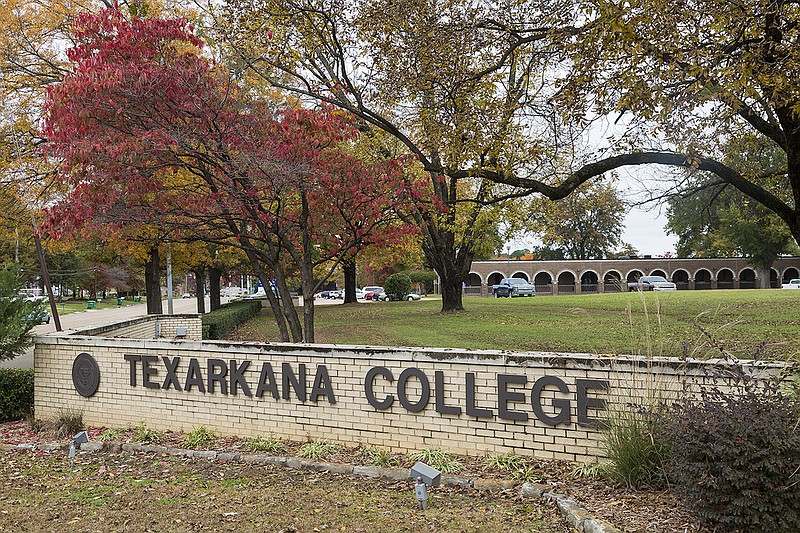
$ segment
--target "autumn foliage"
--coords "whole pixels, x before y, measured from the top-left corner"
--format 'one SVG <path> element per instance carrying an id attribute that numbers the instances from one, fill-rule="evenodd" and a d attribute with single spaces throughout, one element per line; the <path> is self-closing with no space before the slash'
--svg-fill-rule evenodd
<path id="1" fill-rule="evenodd" d="M 150 223 L 168 229 L 173 238 L 224 243 L 233 239 L 245 252 L 265 285 L 273 278 L 284 302 L 290 301 L 286 279 L 290 273 L 300 273 L 303 292 L 310 295 L 317 285 L 314 266 L 352 256 L 369 243 L 400 238 L 409 231 L 396 220 L 395 208 L 406 194 L 400 163 L 376 158 L 370 162 L 349 153 L 359 133 L 346 115 L 329 110 L 287 109 L 240 86 L 227 70 L 210 59 L 185 19 L 128 19 L 115 9 L 76 17 L 73 34 L 78 44 L 68 52 L 75 69 L 48 91 L 43 135 L 47 138 L 46 154 L 61 161 L 60 179 L 69 186 L 70 196 L 51 210 L 51 218 L 67 231 L 100 222 L 118 227 Z M 313 340 L 313 306 L 306 318 L 304 337 L 293 307 L 280 309 L 280 301 L 271 301 L 278 317 L 286 316 L 292 340 Z"/>

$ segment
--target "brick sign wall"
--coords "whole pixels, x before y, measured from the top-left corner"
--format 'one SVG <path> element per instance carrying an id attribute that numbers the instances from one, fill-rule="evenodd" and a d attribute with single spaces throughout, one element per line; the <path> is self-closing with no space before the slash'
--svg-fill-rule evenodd
<path id="1" fill-rule="evenodd" d="M 435 447 L 467 455 L 510 453 L 588 462 L 601 455 L 598 424 L 605 418 L 630 408 L 628 404 L 676 396 L 684 378 L 693 383 L 700 381 L 705 363 L 686 364 L 672 359 L 651 360 L 543 353 L 519 353 L 441 349 L 378 348 L 323 345 L 288 345 L 152 339 L 112 338 L 114 331 L 104 330 L 105 337 L 73 335 L 38 337 L 35 352 L 35 407 L 37 419 L 55 418 L 64 409 L 81 410 L 85 424 L 109 427 L 128 427 L 144 423 L 152 429 L 189 431 L 201 425 L 222 434 L 275 436 L 297 440 L 328 439 L 348 444 L 364 444 L 405 452 Z"/>

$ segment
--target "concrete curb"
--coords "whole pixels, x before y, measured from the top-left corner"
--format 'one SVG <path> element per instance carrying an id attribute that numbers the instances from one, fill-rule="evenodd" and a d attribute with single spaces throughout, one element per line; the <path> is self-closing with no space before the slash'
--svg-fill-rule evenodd
<path id="1" fill-rule="evenodd" d="M 80 452 L 85 453 L 105 452 L 116 453 L 122 452 L 133 453 L 162 454 L 179 457 L 227 462 L 231 461 L 258 464 L 273 464 L 291 468 L 350 475 L 393 481 L 414 481 L 408 469 L 378 467 L 374 466 L 356 466 L 341 464 L 319 463 L 288 457 L 230 452 L 218 452 L 211 450 L 193 450 L 135 443 L 105 442 L 89 442 L 81 445 Z M 576 501 L 563 495 L 550 492 L 551 487 L 543 484 L 524 483 L 519 489 L 519 496 L 524 499 L 541 499 L 553 501 L 567 521 L 582 533 L 623 533 L 621 530 L 603 521 L 592 518 L 587 510 L 579 506 Z M 470 488 L 483 492 L 498 492 L 512 490 L 516 485 L 512 480 L 469 478 L 456 476 L 442 475 L 440 484 L 451 487 Z M 0 445 L 0 451 L 39 451 L 49 453 L 61 452 L 67 453 L 70 445 L 60 444 L 34 444 L 26 443 L 15 445 Z"/>

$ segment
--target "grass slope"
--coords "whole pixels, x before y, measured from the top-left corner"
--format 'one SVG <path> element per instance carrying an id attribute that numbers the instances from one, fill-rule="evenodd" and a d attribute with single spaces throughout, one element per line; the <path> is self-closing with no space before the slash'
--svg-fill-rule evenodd
<path id="1" fill-rule="evenodd" d="M 718 357 L 722 349 L 739 358 L 800 358 L 800 291 L 764 290 L 718 290 L 714 291 L 680 291 L 668 293 L 626 293 L 507 299 L 465 298 L 465 311 L 452 314 L 440 314 L 440 301 L 362 303 L 350 305 L 316 306 L 316 340 L 320 343 L 370 345 L 425 346 L 528 351 L 559 351 L 577 353 L 659 355 L 669 356 Z M 262 315 L 236 331 L 230 338 L 244 340 L 275 341 L 279 337 L 271 315 L 266 309 Z"/>

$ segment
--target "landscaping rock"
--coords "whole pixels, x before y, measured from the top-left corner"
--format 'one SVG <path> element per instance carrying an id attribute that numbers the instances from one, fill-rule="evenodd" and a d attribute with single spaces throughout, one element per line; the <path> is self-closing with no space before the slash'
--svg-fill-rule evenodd
<path id="1" fill-rule="evenodd" d="M 540 498 L 546 493 L 550 491 L 551 487 L 545 484 L 535 484 L 530 482 L 526 482 L 521 486 L 520 491 L 520 496 L 524 498 Z"/>

